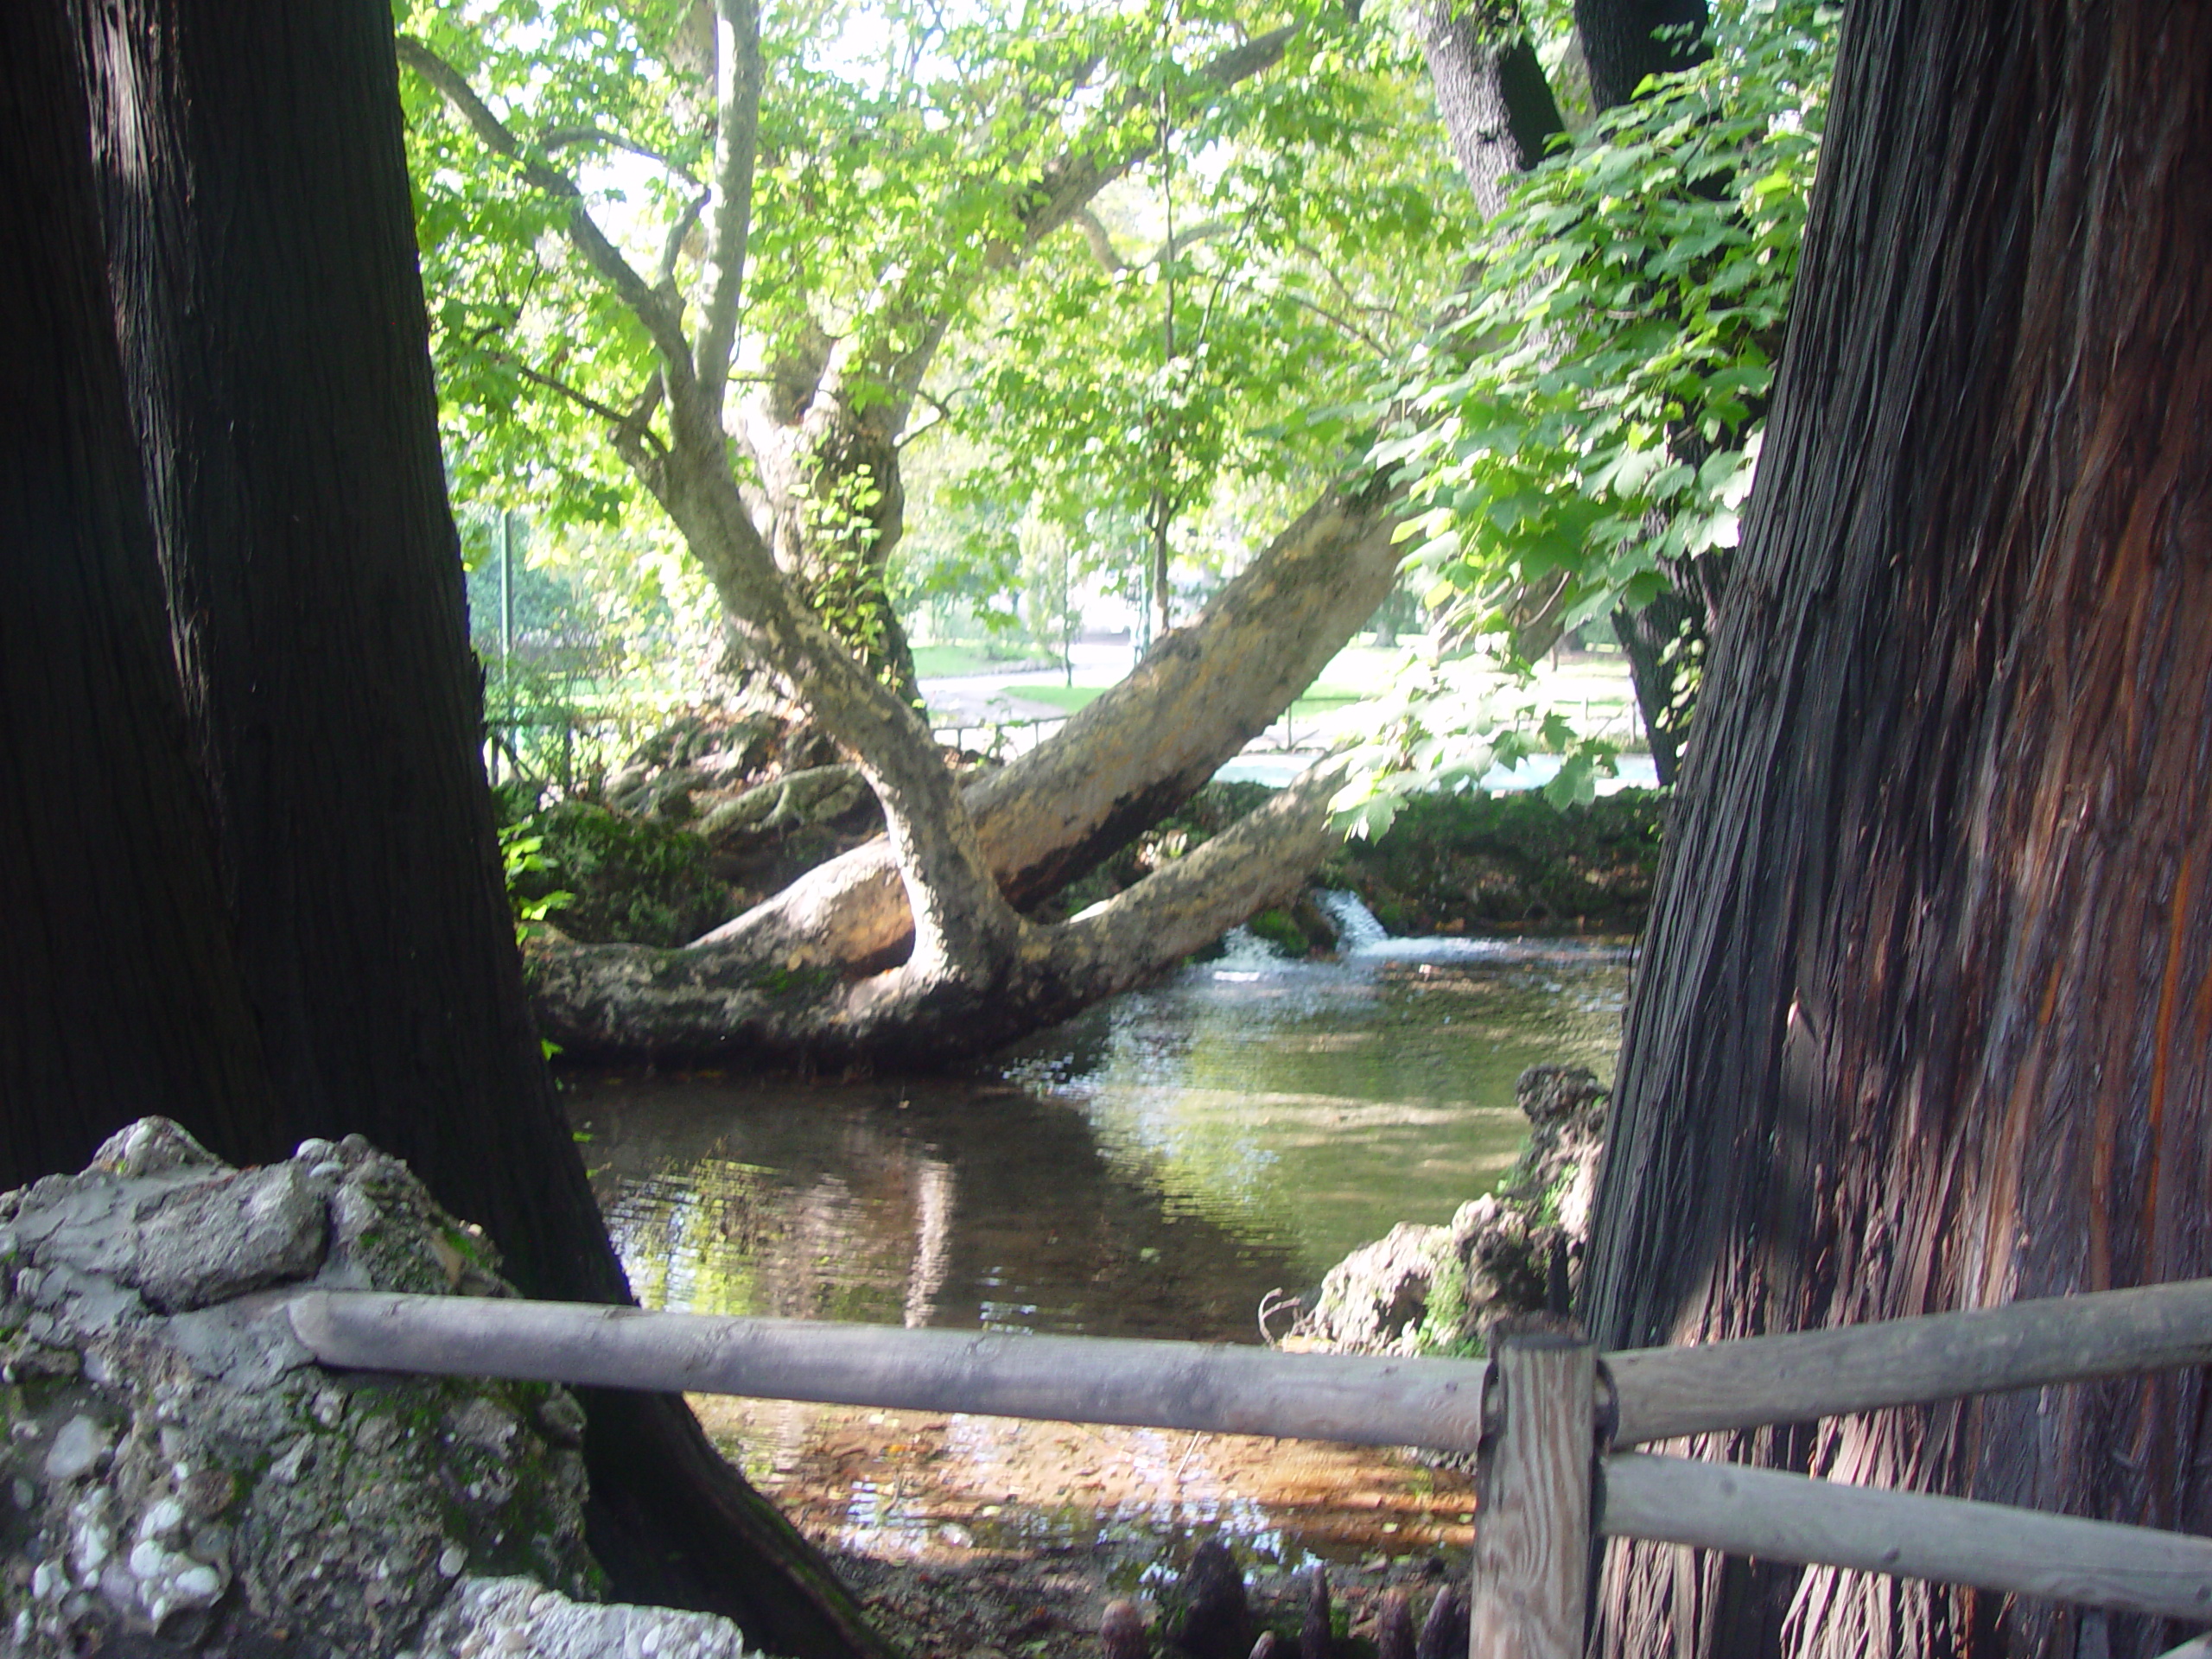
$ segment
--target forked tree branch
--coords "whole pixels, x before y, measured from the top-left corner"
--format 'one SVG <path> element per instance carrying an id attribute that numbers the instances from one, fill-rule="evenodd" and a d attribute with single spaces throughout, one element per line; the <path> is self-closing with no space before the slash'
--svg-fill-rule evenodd
<path id="1" fill-rule="evenodd" d="M 689 168 L 661 151 L 607 130 L 588 124 L 549 130 L 537 139 L 538 147 L 547 153 L 577 145 L 597 144 L 619 149 L 653 162 L 696 188 L 698 181 Z"/>
<path id="2" fill-rule="evenodd" d="M 664 240 L 662 257 L 658 270 L 658 284 L 665 289 L 673 285 L 683 245 L 714 194 L 709 188 L 693 197 L 672 225 Z"/>
<path id="3" fill-rule="evenodd" d="M 708 408 L 719 412 L 733 353 L 741 305 L 764 75 L 758 0 L 716 0 L 716 128 L 713 207 L 708 220 L 707 291 L 694 365 L 702 398 Z"/>
<path id="4" fill-rule="evenodd" d="M 567 234 L 588 265 L 639 319 L 674 375 L 680 375 L 684 385 L 671 387 L 671 392 L 689 389 L 691 379 L 690 353 L 682 329 L 680 302 L 647 283 L 601 229 L 590 213 L 581 187 L 572 178 L 535 155 L 470 86 L 465 76 L 419 41 L 402 34 L 397 42 L 398 59 L 430 85 L 486 148 L 516 164 L 528 183 L 567 203 Z"/>
<path id="5" fill-rule="evenodd" d="M 626 424 L 630 417 L 622 410 L 615 409 L 555 376 L 543 372 L 517 359 L 502 355 L 499 359 L 505 362 L 524 379 L 553 392 L 617 427 Z"/>

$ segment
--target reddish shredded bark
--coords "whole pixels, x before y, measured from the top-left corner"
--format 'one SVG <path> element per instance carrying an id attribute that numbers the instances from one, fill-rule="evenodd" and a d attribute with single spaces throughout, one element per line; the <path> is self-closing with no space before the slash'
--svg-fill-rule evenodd
<path id="1" fill-rule="evenodd" d="M 2212 1272 L 2212 1225 L 2182 1198 L 2212 1187 L 2212 1068 L 2202 1012 L 2212 965 L 2212 890 L 2191 878 L 2212 848 L 2212 8 L 2136 0 L 2086 10 L 2052 0 L 1878 0 L 1851 9 L 1790 342 L 1741 565 L 1706 696 L 1630 1026 L 1592 1270 L 1593 1329 L 1621 1345 L 1845 1323 Z M 2192 1373 L 1739 1437 L 1731 1452 L 1848 1478 L 2198 1530 L 2212 1523 L 2203 1377 Z M 1798 1655 L 2073 1653 L 2080 1638 L 2149 1655 L 2180 1638 L 2152 1621 L 2113 1619 L 2092 1634 L 2073 1611 L 1871 1578 L 1726 1563 L 1640 1548 L 1617 1555 L 1602 1601 L 1608 1651 Z"/>

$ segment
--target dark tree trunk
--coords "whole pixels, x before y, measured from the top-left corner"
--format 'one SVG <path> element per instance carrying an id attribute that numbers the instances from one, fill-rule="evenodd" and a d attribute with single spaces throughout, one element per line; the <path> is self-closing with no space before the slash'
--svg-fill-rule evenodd
<path id="1" fill-rule="evenodd" d="M 1411 12 L 1442 118 L 1465 176 L 1484 214 L 1493 214 L 1503 207 L 1508 180 L 1541 160 L 1550 138 L 1564 130 L 1563 121 L 1516 3 L 1466 4 L 1464 0 L 1425 0 Z"/>
<path id="2" fill-rule="evenodd" d="M 205 810 L 190 760 L 105 289 L 86 131 L 84 87 L 61 8 L 0 7 L 0 1187 L 81 1164 L 117 1122 L 151 1110 L 194 1120 L 224 1139 L 239 1139 L 269 1118 L 270 1103 L 251 1020 L 237 985 Z"/>
<path id="3" fill-rule="evenodd" d="M 1691 562 L 1666 562 L 1673 589 L 1640 609 L 1618 608 L 1610 620 L 1631 670 L 1631 680 L 1661 785 L 1675 780 L 1694 707 L 1701 664 L 1708 648 L 1712 595 Z M 1705 0 L 1576 0 L 1574 14 L 1595 107 L 1601 111 L 1629 103 L 1646 77 L 1690 68 L 1710 54 L 1704 32 L 1709 21 Z"/>
<path id="4" fill-rule="evenodd" d="M 1618 608 L 1610 620 L 1630 669 L 1632 683 L 1661 785 L 1675 783 L 1702 682 L 1712 630 L 1725 591 L 1732 557 L 1715 552 L 1698 558 L 1669 562 L 1671 587 L 1640 609 Z"/>
<path id="5" fill-rule="evenodd" d="M 1593 105 L 1601 111 L 1630 103 L 1644 78 L 1691 67 L 1708 54 L 1703 35 L 1709 20 L 1705 0 L 1574 0 L 1574 17 L 1589 75 Z"/>
<path id="6" fill-rule="evenodd" d="M 209 790 L 236 957 L 277 1105 L 269 1120 L 214 1141 L 234 1160 L 280 1156 L 300 1136 L 360 1132 L 411 1164 L 446 1205 L 486 1225 L 529 1294 L 626 1300 L 626 1288 L 550 1084 L 524 998 L 480 754 L 480 687 L 468 652 L 458 547 L 446 501 L 404 157 L 390 10 L 378 0 L 235 3 L 233 0 L 114 0 L 86 12 L 111 292 L 190 726 Z M 803 1654 L 851 1654 L 877 1646 L 818 1557 L 709 1447 L 681 1404 L 611 1394 L 592 1400 L 593 1544 L 618 1592 L 728 1611 L 764 1647 Z"/>
<path id="7" fill-rule="evenodd" d="M 1770 436 L 1678 805 L 1628 1032 L 1590 1271 L 1590 1324 L 1606 1344 L 1627 1345 L 1847 1323 L 2212 1273 L 2202 1202 L 2212 1172 L 2212 8 L 2134 0 L 2087 9 L 2054 0 L 1883 0 L 1853 6 Z M 2212 1524 L 2202 1372 L 1895 1413 L 1755 1438 L 1732 1450 L 1824 1474 L 2200 1531 Z M 1868 1577 L 1782 1571 L 1639 1548 L 1615 1553 L 1601 1601 L 1608 1651 L 1703 1655 L 2153 1654 L 2179 1637 L 2157 1624 Z"/>

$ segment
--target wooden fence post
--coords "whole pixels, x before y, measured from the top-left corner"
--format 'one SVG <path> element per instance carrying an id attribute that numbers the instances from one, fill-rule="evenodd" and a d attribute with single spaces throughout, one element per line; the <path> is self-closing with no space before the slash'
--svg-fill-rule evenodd
<path id="1" fill-rule="evenodd" d="M 1471 1591 L 1470 1659 L 1581 1659 L 1587 1598 L 1595 1404 L 1596 1352 L 1573 1322 L 1541 1315 L 1502 1322 L 1491 1332 L 1491 1367 L 1486 1387 Z"/>

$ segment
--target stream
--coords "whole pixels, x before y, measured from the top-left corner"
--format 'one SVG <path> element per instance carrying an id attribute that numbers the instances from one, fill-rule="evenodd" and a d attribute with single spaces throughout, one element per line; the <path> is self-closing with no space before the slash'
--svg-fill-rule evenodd
<path id="1" fill-rule="evenodd" d="M 1255 1342 L 1261 1299 L 1309 1287 L 1349 1250 L 1404 1220 L 1440 1223 L 1510 1168 L 1527 1135 L 1511 1088 L 1522 1068 L 1541 1060 L 1581 1063 L 1610 1077 L 1630 960 L 1619 942 L 1389 938 L 1348 893 L 1330 899 L 1344 941 L 1336 961 L 1286 961 L 1240 929 L 1221 955 L 1007 1050 L 962 1077 L 836 1082 L 717 1073 L 571 1075 L 564 1096 L 611 1230 L 641 1301 L 700 1312 L 1111 1336 Z M 1101 1550 L 1135 1583 L 1194 1535 L 1227 1532 L 1255 1562 L 1374 1561 L 1463 1540 L 1471 1504 L 1463 1480 L 1385 1452 L 1294 1443 L 737 1401 L 699 1402 L 711 1433 L 817 1537 L 878 1554 L 957 1559 L 994 1549 Z"/>

